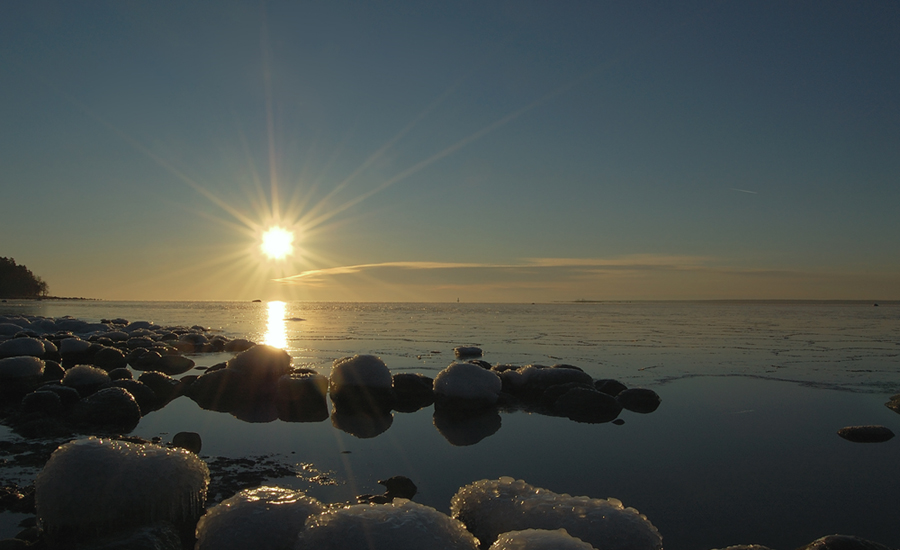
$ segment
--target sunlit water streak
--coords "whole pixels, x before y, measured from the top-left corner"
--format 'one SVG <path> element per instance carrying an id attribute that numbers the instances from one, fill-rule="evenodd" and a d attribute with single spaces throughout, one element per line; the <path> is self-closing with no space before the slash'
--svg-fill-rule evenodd
<path id="1" fill-rule="evenodd" d="M 266 330 L 263 341 L 267 345 L 283 349 L 287 349 L 288 345 L 287 329 L 285 319 L 286 303 L 281 301 L 271 301 L 267 303 L 267 317 Z"/>

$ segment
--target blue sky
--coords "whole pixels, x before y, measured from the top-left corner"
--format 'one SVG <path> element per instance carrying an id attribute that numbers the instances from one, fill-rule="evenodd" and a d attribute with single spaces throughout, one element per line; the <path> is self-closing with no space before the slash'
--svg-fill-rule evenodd
<path id="1" fill-rule="evenodd" d="M 53 294 L 111 299 L 237 299 L 538 301 L 587 299 L 765 298 L 900 299 L 900 4 L 885 2 L 568 2 L 359 3 L 360 2 L 9 2 L 0 6 L 0 254 L 25 264 L 47 281 Z M 262 231 L 275 223 L 295 230 L 295 254 L 277 262 L 258 251 Z"/>

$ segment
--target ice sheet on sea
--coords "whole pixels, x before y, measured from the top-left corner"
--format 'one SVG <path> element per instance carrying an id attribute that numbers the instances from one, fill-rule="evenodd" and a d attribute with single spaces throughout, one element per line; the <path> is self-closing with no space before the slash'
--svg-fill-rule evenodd
<path id="1" fill-rule="evenodd" d="M 50 538 L 61 534 L 98 534 L 115 528 L 148 524 L 163 520 L 177 523 L 198 517 L 204 506 L 209 478 L 209 471 L 205 463 L 194 454 L 182 449 L 172 449 L 150 444 L 141 444 L 91 437 L 70 442 L 57 448 L 35 480 L 35 496 L 38 521 Z"/>
<path id="2" fill-rule="evenodd" d="M 196 550 L 243 550 L 251 548 L 259 550 L 278 550 L 291 548 L 309 516 L 323 513 L 325 506 L 302 491 L 270 486 L 264 486 L 242 491 L 207 511 L 198 523 L 196 530 L 197 540 Z"/>
<path id="3" fill-rule="evenodd" d="M 525 530 L 508 532 L 500 535 L 498 539 L 491 545 L 489 550 L 596 550 L 593 546 L 575 537 L 570 536 L 565 529 L 552 530 L 529 529 Z"/>
<path id="4" fill-rule="evenodd" d="M 574 497 L 531 486 L 524 481 L 505 477 L 495 480 L 481 480 L 463 487 L 451 498 L 451 516 L 462 521 L 481 541 L 492 542 L 502 533 L 527 529 L 566 529 L 567 533 L 603 550 L 658 550 L 662 548 L 662 540 L 657 530 L 648 519 L 633 508 L 626 508 L 616 499 L 597 499 L 586 497 Z"/>
<path id="5" fill-rule="evenodd" d="M 389 504 L 361 504 L 333 510 L 308 518 L 305 530 L 300 533 L 294 550 L 477 550 L 478 542 L 461 523 L 434 509 L 411 501 L 399 499 Z"/>

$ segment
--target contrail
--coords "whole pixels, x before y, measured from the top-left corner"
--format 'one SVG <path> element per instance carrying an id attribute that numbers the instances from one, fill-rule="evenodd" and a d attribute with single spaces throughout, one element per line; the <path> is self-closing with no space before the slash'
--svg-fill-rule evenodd
<path id="1" fill-rule="evenodd" d="M 744 193 L 754 194 L 758 194 L 757 192 L 753 191 L 735 188 L 730 188 L 730 190 L 736 191 Z"/>

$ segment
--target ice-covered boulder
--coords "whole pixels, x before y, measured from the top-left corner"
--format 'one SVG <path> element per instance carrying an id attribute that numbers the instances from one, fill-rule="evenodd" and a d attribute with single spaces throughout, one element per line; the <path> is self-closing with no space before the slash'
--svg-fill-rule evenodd
<path id="1" fill-rule="evenodd" d="M 83 396 L 89 395 L 97 391 L 102 388 L 110 385 L 111 379 L 106 371 L 89 365 L 77 365 L 67 370 L 62 380 L 63 385 L 74 388 Z"/>
<path id="2" fill-rule="evenodd" d="M 19 332 L 23 330 L 23 327 L 17 324 L 9 322 L 2 322 L 0 325 L 0 336 L 13 336 Z"/>
<path id="3" fill-rule="evenodd" d="M 508 532 L 503 534 L 490 546 L 490 550 L 596 550 L 593 546 L 577 538 L 570 536 L 565 529 L 552 530 L 528 529 L 526 530 Z"/>
<path id="4" fill-rule="evenodd" d="M 194 550 L 280 550 L 292 548 L 308 517 L 322 513 L 326 509 L 319 501 L 299 491 L 277 487 L 264 486 L 244 490 L 208 510 L 198 523 L 196 530 L 197 542 Z"/>
<path id="5" fill-rule="evenodd" d="M 260 383 L 269 383 L 274 384 L 282 376 L 291 372 L 291 357 L 286 351 L 272 346 L 264 345 L 257 345 L 238 354 L 227 362 L 226 368 L 249 376 Z"/>
<path id="6" fill-rule="evenodd" d="M 120 387 L 110 387 L 98 391 L 80 400 L 72 409 L 71 420 L 77 427 L 86 431 L 100 431 L 108 433 L 127 433 L 134 429 L 140 421 L 142 414 L 141 409 L 133 395 L 125 389 Z"/>
<path id="7" fill-rule="evenodd" d="M 16 338 L 0 343 L 0 358 L 23 356 L 27 356 L 42 357 L 45 353 L 45 348 L 43 342 L 39 339 L 27 337 Z"/>
<path id="8" fill-rule="evenodd" d="M 523 481 L 504 477 L 497 480 L 481 480 L 461 488 L 451 499 L 452 516 L 461 521 L 481 542 L 483 548 L 488 548 L 502 533 L 528 529 L 565 529 L 570 535 L 590 544 L 596 548 L 607 550 L 661 550 L 662 540 L 657 530 L 646 517 L 633 508 L 626 508 L 616 499 L 594 499 L 587 497 L 574 497 L 531 486 Z"/>
<path id="9" fill-rule="evenodd" d="M 78 338 L 72 337 L 70 338 L 66 338 L 60 341 L 59 352 L 64 356 L 71 354 L 76 354 L 86 352 L 91 346 L 91 342 Z"/>
<path id="10" fill-rule="evenodd" d="M 491 406 L 497 403 L 502 387 L 501 379 L 495 372 L 470 363 L 453 363 L 442 371 L 434 378 L 434 389 L 436 404 L 454 407 L 471 408 L 478 408 Z"/>
<path id="11" fill-rule="evenodd" d="M 389 369 L 379 357 L 372 355 L 355 355 L 334 360 L 329 380 L 329 392 L 334 402 L 346 411 L 357 409 L 389 409 L 393 402 L 392 376 Z"/>
<path id="12" fill-rule="evenodd" d="M 31 356 L 21 356 L 0 359 L 0 394 L 15 396 L 20 396 L 33 390 L 41 381 L 44 370 L 44 363 L 39 358 Z"/>
<path id="13" fill-rule="evenodd" d="M 329 511 L 309 518 L 305 530 L 300 532 L 293 550 L 476 550 L 479 542 L 459 522 L 432 508 L 406 500 L 397 500 L 388 504 L 361 504 Z"/>
<path id="14" fill-rule="evenodd" d="M 205 463 L 192 453 L 181 449 L 172 449 L 150 444 L 140 444 L 91 437 L 62 445 L 54 452 L 35 480 L 35 501 L 39 525 L 51 540 L 68 541 L 100 536 L 165 520 L 177 525 L 191 524 L 198 518 L 204 507 L 210 472 Z"/>
<path id="15" fill-rule="evenodd" d="M 500 375 L 504 389 L 520 397 L 539 397 L 548 387 L 569 383 L 593 384 L 592 377 L 579 369 L 564 367 L 548 367 L 533 365 L 529 365 L 520 368 L 504 370 Z"/>

